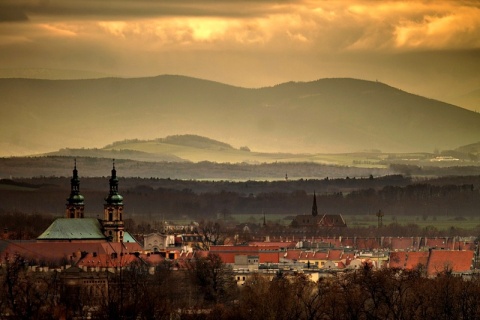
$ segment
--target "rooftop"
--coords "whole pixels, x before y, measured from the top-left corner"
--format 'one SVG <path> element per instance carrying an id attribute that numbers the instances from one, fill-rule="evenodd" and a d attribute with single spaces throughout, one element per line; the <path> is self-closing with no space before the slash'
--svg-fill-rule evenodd
<path id="1" fill-rule="evenodd" d="M 96 240 L 105 239 L 99 220 L 94 218 L 73 219 L 63 218 L 59 218 L 54 221 L 36 240 Z"/>

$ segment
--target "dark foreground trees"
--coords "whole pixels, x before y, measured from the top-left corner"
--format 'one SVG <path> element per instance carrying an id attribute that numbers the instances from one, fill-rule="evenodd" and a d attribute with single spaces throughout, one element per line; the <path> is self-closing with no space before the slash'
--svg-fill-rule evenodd
<path id="1" fill-rule="evenodd" d="M 425 278 L 420 271 L 403 271 L 392 269 L 373 271 L 368 266 L 359 271 L 322 278 L 316 283 L 312 282 L 303 274 L 277 275 L 271 281 L 260 275 L 255 276 L 245 283 L 234 311 L 229 310 L 220 315 L 216 314 L 215 319 L 303 319 L 307 320 L 320 319 L 396 319 L 480 319 L 480 303 L 478 299 L 480 292 L 480 280 L 476 278 L 466 280 L 446 272 L 434 278 Z"/>
<path id="2" fill-rule="evenodd" d="M 28 261 L 19 256 L 15 256 L 5 260 L 5 262 L 0 268 L 0 319 L 55 319 L 58 314 L 58 304 L 60 296 L 59 287 L 59 279 L 57 273 L 40 273 L 28 272 Z"/>
<path id="3" fill-rule="evenodd" d="M 363 269 L 339 274 L 325 274 L 314 283 L 308 275 L 300 273 L 254 274 L 239 288 L 233 280 L 232 270 L 221 262 L 216 255 L 208 255 L 191 263 L 185 268 L 176 271 L 178 265 L 167 262 L 153 269 L 140 260 L 122 271 L 89 277 L 80 270 L 78 276 L 83 277 L 78 287 L 68 287 L 65 275 L 54 271 L 42 272 L 29 271 L 28 262 L 20 257 L 13 257 L 0 267 L 0 319 L 79 319 L 87 317 L 94 319 L 238 319 L 307 320 L 354 319 L 358 320 L 381 319 L 403 320 L 426 319 L 480 319 L 480 278 L 473 276 L 467 280 L 452 274 L 448 269 L 434 278 L 425 278 L 421 268 L 410 272 L 393 269 L 372 270 L 367 264 Z M 106 286 L 91 287 L 91 280 L 106 280 Z"/>

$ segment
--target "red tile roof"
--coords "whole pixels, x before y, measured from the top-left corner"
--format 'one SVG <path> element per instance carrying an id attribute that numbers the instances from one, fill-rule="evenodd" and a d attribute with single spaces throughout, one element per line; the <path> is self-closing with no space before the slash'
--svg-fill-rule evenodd
<path id="1" fill-rule="evenodd" d="M 439 248 L 452 249 L 449 247 L 448 240 L 449 239 L 443 238 L 426 238 L 426 236 L 424 240 L 425 242 L 425 246 L 431 248 Z"/>
<path id="2" fill-rule="evenodd" d="M 79 260 L 82 252 L 93 254 L 94 252 L 98 254 L 105 254 L 109 255 L 115 252 L 119 255 L 122 253 L 128 253 L 141 251 L 142 247 L 137 243 L 112 243 L 104 241 L 94 242 L 58 242 L 54 241 L 44 242 L 20 242 L 10 242 L 4 252 L 0 257 L 0 262 L 4 259 L 6 255 L 13 255 L 18 254 L 27 258 L 42 261 L 49 261 L 57 264 L 61 262 L 73 264 Z"/>
<path id="3" fill-rule="evenodd" d="M 391 250 L 403 250 L 412 249 L 414 246 L 414 240 L 412 237 L 404 238 L 397 238 L 393 237 L 391 238 L 385 239 L 384 244 L 384 246 L 388 245 L 389 246 Z M 388 244 L 386 243 L 388 240 Z"/>
<path id="4" fill-rule="evenodd" d="M 160 264 L 164 262 L 165 260 L 165 259 L 162 255 L 158 254 L 151 254 L 145 255 L 144 253 L 141 257 L 148 265 L 155 266 Z"/>
<path id="5" fill-rule="evenodd" d="M 417 268 L 421 265 L 425 267 L 427 266 L 429 256 L 429 252 L 427 251 L 420 251 L 418 252 L 408 252 L 407 255 L 407 259 L 405 267 L 405 269 L 412 270 L 416 269 Z"/>
<path id="6" fill-rule="evenodd" d="M 290 248 L 292 249 L 296 247 L 297 243 L 296 241 L 283 242 L 279 241 L 267 242 L 260 242 L 254 241 L 256 242 L 249 242 L 248 246 L 269 247 L 286 248 Z"/>
<path id="7" fill-rule="evenodd" d="M 328 253 L 328 260 L 334 261 L 338 261 L 342 259 L 343 250 L 330 250 Z"/>
<path id="8" fill-rule="evenodd" d="M 342 238 L 342 241 L 343 247 L 353 247 L 355 244 L 354 239 L 352 238 Z"/>
<path id="9" fill-rule="evenodd" d="M 301 257 L 303 250 L 295 249 L 297 250 L 289 250 L 281 254 L 282 258 L 290 260 L 299 260 Z"/>
<path id="10" fill-rule="evenodd" d="M 122 268 L 130 265 L 132 262 L 140 260 L 133 254 L 128 254 L 118 255 L 114 256 L 110 254 L 87 254 L 83 259 L 78 260 L 77 266 L 82 267 L 91 267 L 96 268 L 94 267 L 105 268 Z"/>
<path id="11" fill-rule="evenodd" d="M 428 261 L 427 274 L 431 276 L 450 270 L 453 272 L 466 272 L 471 270 L 472 266 L 472 260 L 474 256 L 474 251 L 469 250 L 463 251 L 432 250 Z"/>
<path id="12" fill-rule="evenodd" d="M 453 245 L 453 250 L 475 250 L 475 244 L 472 240 L 472 242 L 466 241 L 455 241 L 455 243 Z"/>
<path id="13" fill-rule="evenodd" d="M 327 258 L 327 252 L 322 252 L 306 251 L 302 251 L 299 256 L 297 260 L 326 260 Z"/>
<path id="14" fill-rule="evenodd" d="M 316 242 L 321 243 L 328 244 L 333 247 L 338 248 L 343 246 L 341 238 L 337 238 L 336 237 L 332 238 L 321 238 Z"/>
<path id="15" fill-rule="evenodd" d="M 390 253 L 389 266 L 391 268 L 399 268 L 403 269 L 405 266 L 407 257 L 407 253 L 405 251 L 401 251 L 399 252 L 392 252 Z"/>
<path id="16" fill-rule="evenodd" d="M 377 239 L 378 238 L 357 238 L 357 249 L 360 250 L 366 250 L 379 249 L 380 247 L 380 245 Z"/>

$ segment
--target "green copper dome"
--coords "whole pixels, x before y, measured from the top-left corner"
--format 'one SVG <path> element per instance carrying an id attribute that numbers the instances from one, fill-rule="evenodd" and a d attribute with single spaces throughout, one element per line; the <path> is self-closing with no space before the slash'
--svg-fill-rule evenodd
<path id="1" fill-rule="evenodd" d="M 109 194 L 105 199 L 105 201 L 109 204 L 116 204 L 120 205 L 123 204 L 123 197 L 119 194 Z"/>
<path id="2" fill-rule="evenodd" d="M 67 200 L 69 204 L 84 204 L 84 197 L 82 195 L 78 194 L 73 194 L 75 195 L 70 195 L 70 196 Z"/>
<path id="3" fill-rule="evenodd" d="M 108 203 L 106 204 L 119 205 L 123 205 L 123 198 L 118 192 L 118 180 L 116 176 L 116 174 L 115 163 L 113 162 L 112 174 L 110 180 L 109 179 L 110 188 L 109 195 L 104 200 Z"/>

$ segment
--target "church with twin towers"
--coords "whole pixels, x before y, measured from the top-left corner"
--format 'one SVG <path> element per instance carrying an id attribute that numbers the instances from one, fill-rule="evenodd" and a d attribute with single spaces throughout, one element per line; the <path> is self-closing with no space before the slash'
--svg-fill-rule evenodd
<path id="1" fill-rule="evenodd" d="M 51 224 L 44 233 L 37 238 L 38 241 L 79 241 L 83 242 L 94 241 L 102 241 L 122 243 L 127 242 L 137 242 L 129 233 L 125 231 L 123 216 L 124 212 L 123 198 L 118 191 L 118 180 L 114 159 L 109 182 L 109 193 L 105 198 L 103 219 L 89 218 L 84 217 L 85 206 L 84 197 L 80 192 L 80 181 L 78 173 L 76 160 L 75 159 L 72 177 L 70 181 L 71 189 L 66 205 L 65 217 L 57 219 Z"/>

